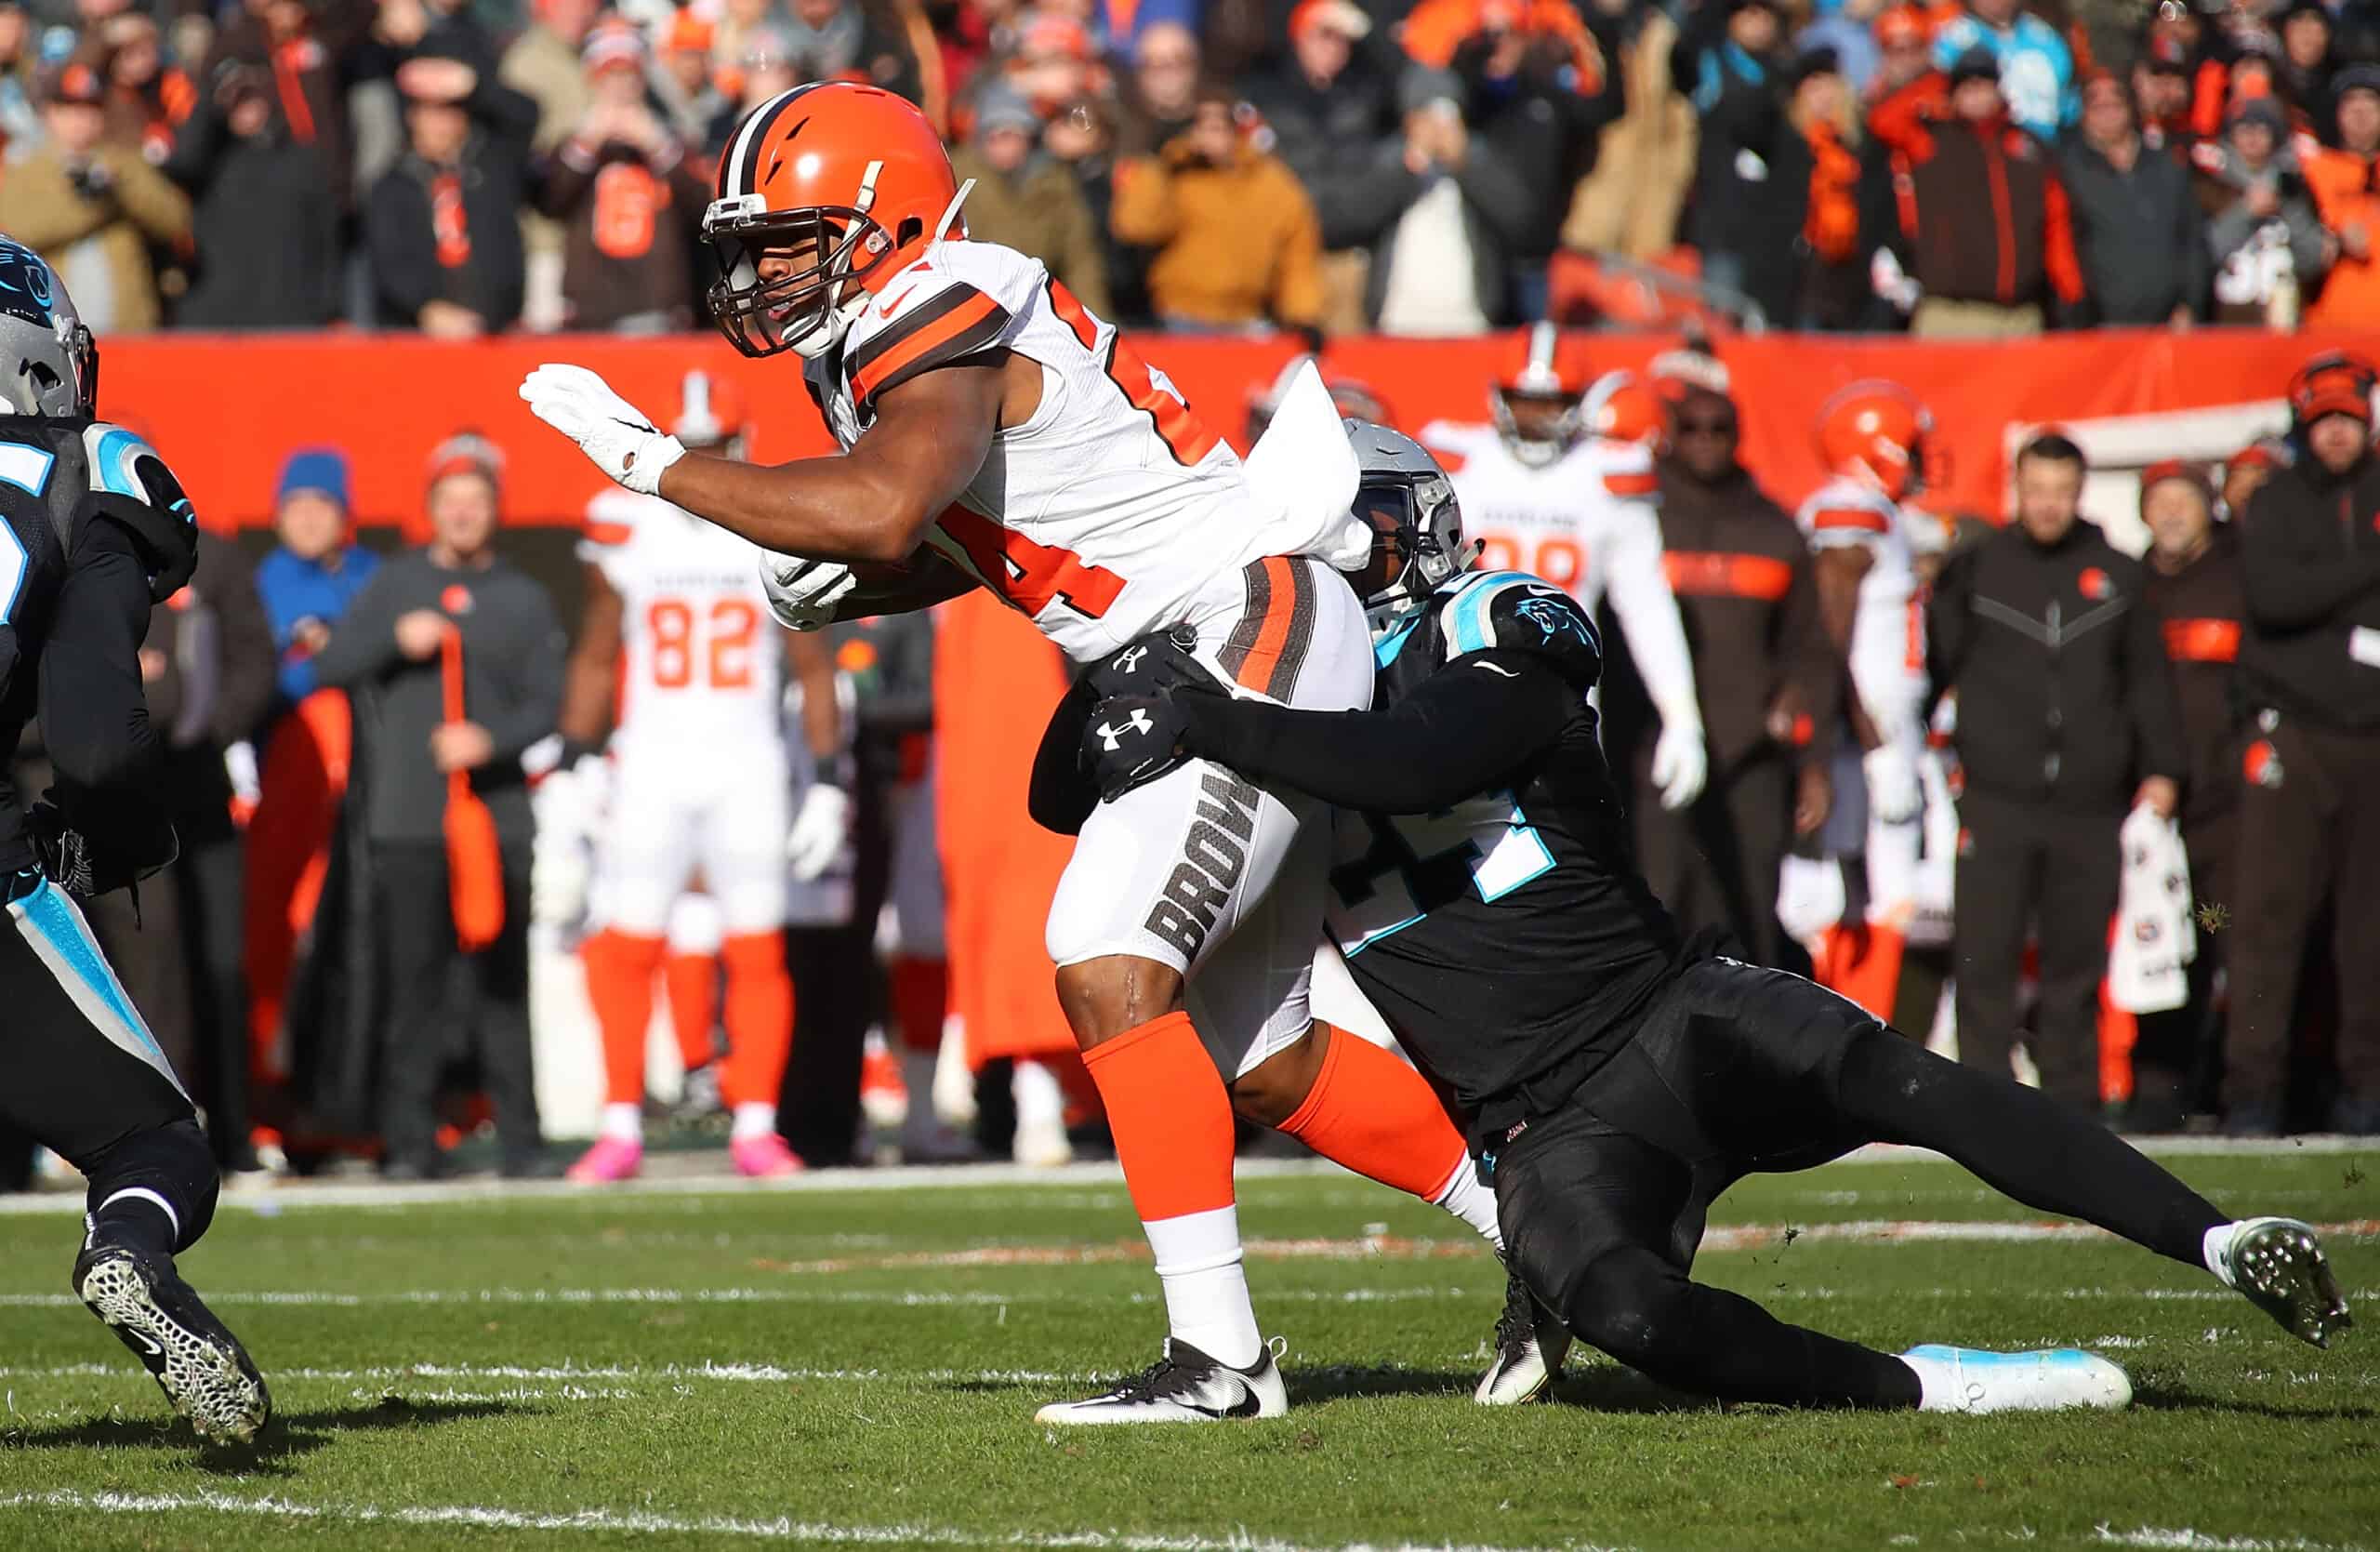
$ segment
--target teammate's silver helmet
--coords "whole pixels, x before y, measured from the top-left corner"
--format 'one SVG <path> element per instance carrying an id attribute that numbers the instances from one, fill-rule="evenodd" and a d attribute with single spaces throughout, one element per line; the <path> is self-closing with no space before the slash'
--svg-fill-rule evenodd
<path id="1" fill-rule="evenodd" d="M 64 285 L 39 255 L 16 241 L 0 235 L 0 394 L 7 413 L 58 418 L 90 417 L 95 411 L 98 372 L 97 352 L 90 331 L 82 323 Z"/>
<path id="2" fill-rule="evenodd" d="M 1374 633 L 1385 630 L 1397 617 L 1424 601 L 1438 586 L 1472 564 L 1478 546 L 1464 539 L 1459 505 L 1448 475 L 1421 444 L 1388 427 L 1351 418 L 1344 423 L 1359 465 L 1359 490 L 1352 511 L 1375 531 L 1375 553 L 1394 540 L 1396 562 L 1383 584 L 1364 599 Z"/>

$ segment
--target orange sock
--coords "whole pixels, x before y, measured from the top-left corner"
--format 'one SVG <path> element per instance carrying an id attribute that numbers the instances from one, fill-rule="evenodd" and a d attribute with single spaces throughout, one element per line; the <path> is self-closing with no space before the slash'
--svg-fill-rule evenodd
<path id="1" fill-rule="evenodd" d="M 719 1019 L 719 956 L 707 953 L 669 953 L 663 965 L 663 983 L 683 1067 L 689 1072 L 709 1062 L 714 1056 L 713 1032 Z"/>
<path id="2" fill-rule="evenodd" d="M 794 988 L 787 967 L 782 932 L 728 935 L 722 942 L 721 956 L 728 975 L 725 1013 L 729 1052 L 721 1072 L 721 1095 L 730 1108 L 746 1103 L 776 1104 L 789 1052 L 794 1015 Z"/>
<path id="3" fill-rule="evenodd" d="M 891 960 L 887 968 L 890 1010 L 902 1043 L 907 1050 L 931 1053 L 939 1051 L 948 1002 L 948 965 L 945 960 L 898 956 Z"/>
<path id="4" fill-rule="evenodd" d="M 1377 1182 L 1433 1200 L 1467 1157 L 1466 1145 L 1426 1080 L 1395 1055 L 1353 1034 L 1317 1020 L 1315 1034 L 1329 1041 L 1321 1069 L 1302 1104 L 1279 1128 L 1319 1154 Z"/>
<path id="5" fill-rule="evenodd" d="M 1232 1207 L 1235 1122 L 1229 1096 L 1186 1012 L 1176 1011 L 1155 1019 L 1088 1051 L 1083 1059 L 1104 1104 L 1118 1157 L 1136 1212 L 1144 1222 Z"/>
<path id="6" fill-rule="evenodd" d="M 608 1103 L 641 1106 L 644 1096 L 644 1046 L 653 1006 L 653 979 L 666 950 L 663 938 L 606 929 L 587 939 L 581 950 L 588 994 L 602 1038 Z"/>

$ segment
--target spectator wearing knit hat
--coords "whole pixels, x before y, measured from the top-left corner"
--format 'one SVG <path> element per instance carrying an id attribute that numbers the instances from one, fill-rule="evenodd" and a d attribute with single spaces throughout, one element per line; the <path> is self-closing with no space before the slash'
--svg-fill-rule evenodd
<path id="1" fill-rule="evenodd" d="M 275 493 L 273 525 L 279 543 L 258 566 L 256 579 L 278 657 L 277 685 L 282 702 L 293 706 L 317 688 L 313 662 L 355 596 L 368 584 L 379 566 L 379 557 L 352 540 L 348 464 L 344 453 L 328 447 L 294 451 L 284 462 Z"/>
<path id="2" fill-rule="evenodd" d="M 659 33 L 655 50 L 661 68 L 652 84 L 668 114 L 673 130 L 688 145 L 702 149 L 715 119 L 731 105 L 718 82 L 713 52 L 718 29 L 691 9 L 676 9 Z"/>
<path id="3" fill-rule="evenodd" d="M 2209 256 L 2188 173 L 2180 161 L 2149 148 L 2136 122 L 2133 101 L 2118 80 L 2101 73 L 2083 85 L 2082 123 L 2062 151 L 2060 172 L 2071 203 L 2075 242 L 2093 322 L 2109 325 L 2187 325 L 2201 312 L 2207 288 Z"/>
<path id="4" fill-rule="evenodd" d="M 1791 285 L 1771 274 L 1773 257 L 1790 251 L 1803 211 L 1799 192 L 1772 174 L 1771 160 L 1782 137 L 1790 133 L 1784 115 L 1792 57 L 1783 36 L 1778 0 L 1707 0 L 1687 17 L 1673 57 L 1673 74 L 1696 109 L 1700 124 L 1699 161 L 1686 235 L 1701 253 L 1704 279 L 1730 291 L 1749 294 L 1756 287 L 1767 293 L 1759 299 L 1778 319 L 1792 315 Z"/>
<path id="5" fill-rule="evenodd" d="M 2305 315 L 2309 327 L 2370 327 L 2380 324 L 2380 66 L 2356 65 L 2337 73 L 2334 82 L 2338 146 L 2315 150 L 2303 168 L 2317 211 L 2333 239 L 2334 257 L 2320 293 Z"/>
<path id="6" fill-rule="evenodd" d="M 179 326 L 215 330 L 320 328 L 332 323 L 342 311 L 342 219 L 337 192 L 343 173 L 331 167 L 323 137 L 298 134 L 288 115 L 298 98 L 284 98 L 270 67 L 224 57 L 198 83 L 198 95 L 162 167 L 193 200 L 192 283 L 176 312 Z"/>
<path id="7" fill-rule="evenodd" d="M 711 193 L 708 178 L 680 138 L 653 112 L 646 99 L 645 45 L 632 27 L 615 20 L 589 33 L 584 54 L 590 92 L 590 109 L 569 139 L 541 162 L 534 174 L 537 209 L 562 225 L 564 234 L 562 285 L 565 324 L 574 328 L 638 333 L 675 332 L 692 326 L 694 290 L 692 263 L 697 223 Z"/>
<path id="8" fill-rule="evenodd" d="M 527 159 L 538 112 L 533 99 L 491 80 L 462 60 L 424 56 L 409 60 L 398 69 L 396 85 L 406 104 L 408 151 L 374 188 L 365 213 L 365 238 L 383 323 L 444 338 L 474 338 L 509 326 L 521 314 L 526 283 L 520 216 L 525 198 Z"/>
<path id="9" fill-rule="evenodd" d="M 970 237 L 1008 246 L 1040 260 L 1078 302 L 1103 319 L 1112 317 L 1104 243 L 1070 170 L 1040 148 L 1042 122 L 1022 97 L 999 84 L 979 96 L 970 141 L 951 153 L 954 170 L 961 180 L 975 180 L 964 212 Z"/>
<path id="10" fill-rule="evenodd" d="M 2299 167 L 2282 106 L 2272 97 L 2256 97 L 2235 107 L 2223 139 L 2201 142 L 2191 149 L 2200 201 L 2208 217 L 2205 237 L 2214 269 L 2210 319 L 2215 323 L 2294 325 L 2295 318 L 2275 315 L 2284 298 L 2312 296 L 2327 267 L 2332 247 Z"/>

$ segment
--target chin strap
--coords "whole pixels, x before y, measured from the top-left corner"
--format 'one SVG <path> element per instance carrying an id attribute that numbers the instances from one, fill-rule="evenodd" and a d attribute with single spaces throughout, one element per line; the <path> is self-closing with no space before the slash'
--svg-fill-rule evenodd
<path id="1" fill-rule="evenodd" d="M 975 185 L 975 179 L 968 179 L 962 182 L 943 213 L 932 232 L 929 245 L 930 248 L 941 243 L 959 218 L 962 206 Z"/>

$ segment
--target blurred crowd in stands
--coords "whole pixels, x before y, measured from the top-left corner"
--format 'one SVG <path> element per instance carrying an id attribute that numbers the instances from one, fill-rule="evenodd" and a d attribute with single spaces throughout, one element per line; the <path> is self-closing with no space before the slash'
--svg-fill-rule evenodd
<path id="1" fill-rule="evenodd" d="M 1461 334 L 1533 319 L 1621 326 L 1698 314 L 1776 327 L 1976 335 L 2100 325 L 2380 322 L 2373 164 L 2380 156 L 2380 7 L 2309 0 L 246 0 L 0 3 L 0 227 L 45 253 L 103 335 L 144 328 L 315 328 L 340 323 L 460 338 L 518 327 L 664 331 L 694 321 L 711 264 L 697 232 L 716 156 L 745 109 L 804 79 L 872 81 L 920 103 L 976 184 L 967 217 L 976 233 L 1042 257 L 1087 306 L 1124 322 L 1189 329 Z"/>

